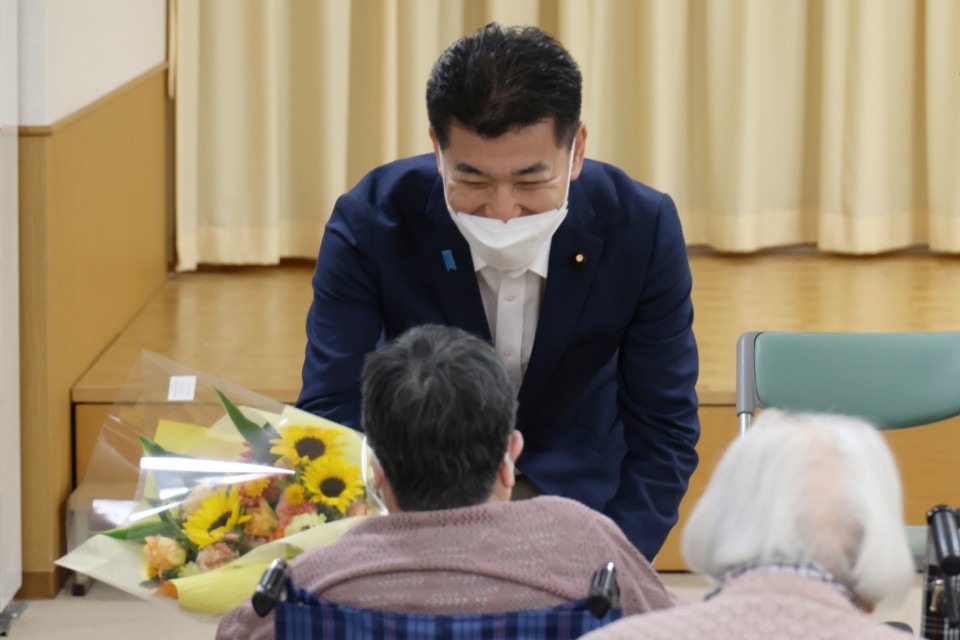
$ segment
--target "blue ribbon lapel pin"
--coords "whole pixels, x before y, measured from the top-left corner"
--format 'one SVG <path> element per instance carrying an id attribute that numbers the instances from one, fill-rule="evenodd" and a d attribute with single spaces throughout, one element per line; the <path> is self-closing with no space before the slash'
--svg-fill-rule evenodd
<path id="1" fill-rule="evenodd" d="M 441 252 L 445 267 L 447 272 L 457 270 L 456 264 L 451 250 L 448 249 Z"/>

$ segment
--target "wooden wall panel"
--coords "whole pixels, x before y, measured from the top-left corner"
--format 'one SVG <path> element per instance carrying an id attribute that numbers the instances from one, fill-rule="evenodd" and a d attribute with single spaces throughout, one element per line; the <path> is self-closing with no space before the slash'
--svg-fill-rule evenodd
<path id="1" fill-rule="evenodd" d="M 64 504 L 73 484 L 70 388 L 160 287 L 166 278 L 167 196 L 168 177 L 166 72 L 162 65 L 51 127 L 25 128 L 21 131 L 20 151 L 22 451 L 24 584 L 19 597 L 52 597 L 63 578 L 52 563 L 64 551 Z"/>
<path id="2" fill-rule="evenodd" d="M 80 404 L 74 406 L 74 421 L 75 455 L 74 463 L 75 475 L 75 481 L 78 485 L 85 477 L 91 457 L 93 453 L 99 437 L 101 428 L 110 413 L 112 404 Z"/>

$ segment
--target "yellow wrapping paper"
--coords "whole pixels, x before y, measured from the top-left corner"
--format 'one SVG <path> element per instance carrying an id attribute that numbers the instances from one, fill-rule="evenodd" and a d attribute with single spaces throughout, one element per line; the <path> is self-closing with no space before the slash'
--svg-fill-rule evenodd
<path id="1" fill-rule="evenodd" d="M 251 596 L 261 576 L 274 558 L 280 557 L 288 560 L 310 549 L 334 543 L 346 532 L 365 518 L 353 517 L 322 525 L 266 544 L 246 554 L 228 565 L 199 575 L 171 580 L 176 588 L 180 607 L 189 612 L 222 614 L 235 607 Z M 106 536 L 98 535 L 91 538 L 74 550 L 57 561 L 59 565 L 145 599 L 155 597 L 155 588 L 140 586 L 142 574 L 141 559 L 141 542 L 115 540 Z"/>
<path id="2" fill-rule="evenodd" d="M 291 559 L 310 549 L 335 543 L 348 530 L 363 520 L 363 515 L 331 522 L 263 544 L 224 566 L 198 575 L 170 580 L 182 611 L 221 615 L 251 596 L 261 576 L 274 558 Z M 61 566 L 86 575 L 144 599 L 155 598 L 157 589 L 140 585 L 146 576 L 141 542 L 122 540 L 96 534 L 56 562 Z M 237 462 L 245 448 L 244 439 L 237 431 L 228 417 L 224 417 L 211 426 L 207 427 L 162 419 L 158 421 L 154 442 L 166 450 L 193 458 Z M 350 429 L 287 405 L 281 415 L 244 407 L 243 413 L 260 424 L 318 426 L 340 431 L 344 438 L 344 457 L 360 467 L 364 443 L 361 435 Z M 147 474 L 143 495 L 155 497 L 157 493 L 154 478 Z"/>
<path id="3" fill-rule="evenodd" d="M 347 531 L 361 521 L 364 517 L 353 517 L 325 524 L 266 544 L 253 550 L 226 566 L 199 575 L 171 580 L 176 588 L 180 605 L 184 610 L 205 613 L 224 613 L 235 607 L 251 596 L 262 575 L 274 558 L 292 559 L 304 551 L 334 543 Z"/>

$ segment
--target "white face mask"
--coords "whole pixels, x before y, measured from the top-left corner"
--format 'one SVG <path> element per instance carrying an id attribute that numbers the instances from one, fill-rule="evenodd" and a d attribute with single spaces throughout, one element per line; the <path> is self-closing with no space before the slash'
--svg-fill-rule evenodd
<path id="1" fill-rule="evenodd" d="M 467 241 L 473 254 L 494 268 L 509 272 L 524 270 L 529 267 L 566 217 L 576 137 L 570 151 L 567 185 L 563 202 L 559 208 L 539 213 L 515 217 L 505 223 L 497 219 L 455 211 L 450 205 L 444 182 L 444 195 L 447 207 L 453 221 Z M 441 166 L 444 158 L 441 152 Z"/>

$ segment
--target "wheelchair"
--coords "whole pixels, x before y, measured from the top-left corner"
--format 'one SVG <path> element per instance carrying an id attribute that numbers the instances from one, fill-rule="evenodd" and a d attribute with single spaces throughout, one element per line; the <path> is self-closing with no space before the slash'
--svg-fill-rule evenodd
<path id="1" fill-rule="evenodd" d="M 927 513 L 928 526 L 926 558 L 923 574 L 923 592 L 920 637 L 932 639 L 960 639 L 960 573 L 960 538 L 957 512 L 945 505 L 938 505 Z"/>
<path id="2" fill-rule="evenodd" d="M 496 638 L 513 638 L 519 640 L 564 640 L 576 638 L 621 618 L 620 595 L 614 563 L 608 562 L 593 574 L 586 598 L 549 608 L 498 613 L 443 615 L 403 613 L 361 609 L 328 601 L 308 591 L 296 587 L 287 573 L 287 564 L 281 559 L 276 559 L 263 575 L 252 598 L 253 608 L 261 618 L 275 611 L 275 637 L 279 640 L 296 640 L 346 638 L 417 640 L 492 640 Z"/>

